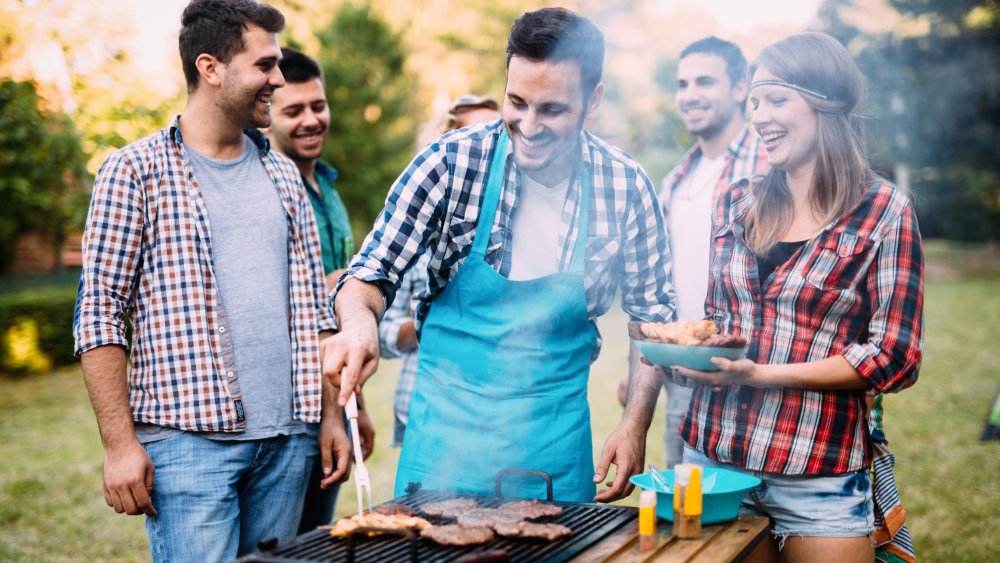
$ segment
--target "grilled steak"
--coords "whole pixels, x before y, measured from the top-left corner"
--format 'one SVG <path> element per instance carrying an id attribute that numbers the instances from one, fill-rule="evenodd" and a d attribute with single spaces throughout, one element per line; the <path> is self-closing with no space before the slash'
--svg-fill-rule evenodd
<path id="1" fill-rule="evenodd" d="M 737 335 L 727 334 L 725 335 L 716 335 L 705 340 L 700 344 L 703 346 L 724 347 L 731 348 L 742 348 L 746 346 L 746 340 Z"/>
<path id="2" fill-rule="evenodd" d="M 493 508 L 478 508 L 462 514 L 458 518 L 458 524 L 464 526 L 483 526 L 496 529 L 497 524 L 502 522 L 513 523 L 521 521 L 523 518 L 517 514 Z"/>
<path id="3" fill-rule="evenodd" d="M 373 512 L 380 514 L 392 516 L 394 515 L 410 517 L 415 515 L 415 513 L 411 507 L 405 505 L 393 503 L 385 503 L 374 508 Z"/>
<path id="4" fill-rule="evenodd" d="M 479 506 L 475 500 L 471 499 L 456 498 L 443 501 L 426 504 L 420 507 L 421 511 L 430 516 L 437 516 L 447 518 L 455 518 L 465 513 L 478 508 Z"/>
<path id="5" fill-rule="evenodd" d="M 470 527 L 453 524 L 451 525 L 433 526 L 426 528 L 421 531 L 421 537 L 429 539 L 441 545 L 463 546 L 474 545 L 492 541 L 494 538 L 494 533 L 492 529 L 485 527 Z"/>
<path id="6" fill-rule="evenodd" d="M 550 523 L 537 523 L 522 521 L 516 522 L 499 522 L 493 527 L 498 534 L 509 537 L 515 537 L 545 539 L 550 541 L 571 535 L 571 529 L 563 525 Z"/>
<path id="7" fill-rule="evenodd" d="M 513 513 L 527 519 L 535 519 L 545 517 L 559 516 L 563 511 L 561 507 L 552 504 L 540 502 L 536 500 L 525 500 L 505 503 L 498 508 L 501 510 Z"/>

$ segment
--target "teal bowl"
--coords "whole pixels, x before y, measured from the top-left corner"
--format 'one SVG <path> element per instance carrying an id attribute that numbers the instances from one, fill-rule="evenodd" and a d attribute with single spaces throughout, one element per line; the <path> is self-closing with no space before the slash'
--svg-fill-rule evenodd
<path id="1" fill-rule="evenodd" d="M 702 524 L 707 525 L 730 521 L 736 518 L 742 501 L 749 490 L 761 483 L 760 479 L 746 474 L 719 468 L 703 468 L 703 483 L 715 474 L 715 483 L 710 492 L 703 492 L 703 505 Z M 653 481 L 649 472 L 632 476 L 629 481 L 641 489 L 657 491 L 657 503 L 656 512 L 657 516 L 671 522 L 673 521 L 673 491 L 665 491 Z M 674 470 L 660 471 L 666 482 L 672 485 L 674 480 Z"/>
<path id="2" fill-rule="evenodd" d="M 719 371 L 719 368 L 710 361 L 712 357 L 723 357 L 732 360 L 744 359 L 747 349 L 741 348 L 685 345 L 637 339 L 632 339 L 641 353 L 652 363 L 667 368 L 677 365 L 691 369 L 703 371 Z"/>

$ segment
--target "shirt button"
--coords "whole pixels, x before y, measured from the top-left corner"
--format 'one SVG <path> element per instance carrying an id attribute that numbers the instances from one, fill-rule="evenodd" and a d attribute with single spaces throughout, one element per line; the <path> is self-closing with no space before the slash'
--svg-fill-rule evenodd
<path id="1" fill-rule="evenodd" d="M 235 371 L 231 370 L 227 371 L 227 376 L 231 379 L 236 377 L 236 375 Z"/>
<path id="2" fill-rule="evenodd" d="M 746 410 L 748 407 L 747 403 L 742 403 L 741 405 L 741 409 L 744 410 Z"/>
<path id="3" fill-rule="evenodd" d="M 225 328 L 227 327 L 223 326 L 219 328 L 219 332 L 223 334 L 225 333 L 227 329 Z"/>

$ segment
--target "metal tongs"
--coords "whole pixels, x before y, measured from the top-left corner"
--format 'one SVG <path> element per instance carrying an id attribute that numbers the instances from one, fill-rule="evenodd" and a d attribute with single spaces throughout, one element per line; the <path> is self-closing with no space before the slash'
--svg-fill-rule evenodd
<path id="1" fill-rule="evenodd" d="M 672 487 L 664 478 L 661 473 L 652 463 L 648 464 L 651 475 L 651 477 L 659 487 L 663 489 L 663 492 L 672 492 Z"/>
<path id="2" fill-rule="evenodd" d="M 358 515 L 365 514 L 362 496 L 363 491 L 367 496 L 367 505 L 370 513 L 372 507 L 371 490 L 371 485 L 368 471 L 364 463 L 361 446 L 357 420 L 358 414 L 357 397 L 353 391 L 346 406 L 346 415 L 349 421 L 352 438 L 355 464 L 354 475 L 358 507 Z"/>

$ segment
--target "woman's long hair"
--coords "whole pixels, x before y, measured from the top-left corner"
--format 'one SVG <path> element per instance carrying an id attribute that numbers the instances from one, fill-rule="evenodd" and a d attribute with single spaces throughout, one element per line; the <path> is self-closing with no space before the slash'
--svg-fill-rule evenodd
<path id="1" fill-rule="evenodd" d="M 810 204 L 825 226 L 856 207 L 867 187 L 876 177 L 867 160 L 863 135 L 862 119 L 858 112 L 866 92 L 865 78 L 844 46 L 830 36 L 822 33 L 810 32 L 790 36 L 765 48 L 749 68 L 750 77 L 762 66 L 783 81 L 825 95 L 827 99 L 804 93 L 800 94 L 816 112 L 818 119 L 816 151 L 817 160 L 809 196 Z M 793 205 L 784 170 L 771 169 L 766 175 L 754 179 L 750 186 L 755 198 L 747 217 L 746 238 L 749 248 L 759 255 L 766 254 L 776 243 L 792 221 Z"/>

